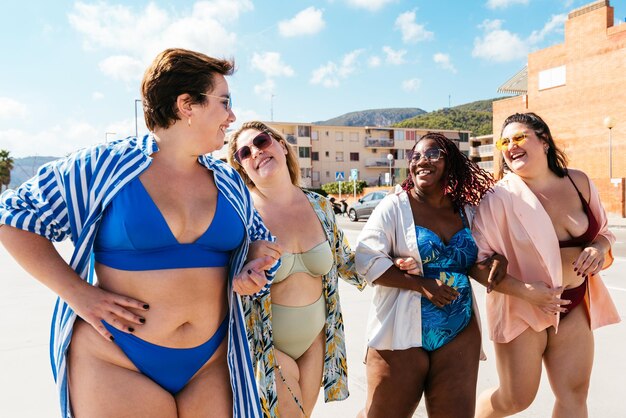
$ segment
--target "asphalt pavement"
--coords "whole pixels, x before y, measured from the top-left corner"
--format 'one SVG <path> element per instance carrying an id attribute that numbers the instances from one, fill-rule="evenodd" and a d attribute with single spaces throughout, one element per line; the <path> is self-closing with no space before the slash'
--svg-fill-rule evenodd
<path id="1" fill-rule="evenodd" d="M 26 274 L 0 245 L 0 364 L 0 417 L 58 418 L 57 396 L 51 373 L 48 354 L 48 343 L 51 313 L 54 305 L 55 297 L 51 292 Z M 349 387 L 351 395 L 346 401 L 324 404 L 322 392 L 313 416 L 323 418 L 354 417 L 365 404 L 365 368 L 362 362 L 365 346 L 365 330 L 371 295 L 371 287 L 361 292 L 341 281 L 340 294 L 345 321 L 349 374 Z M 588 404 L 590 417 L 609 418 L 626 418 L 626 405 L 623 401 L 626 384 L 626 363 L 623 359 L 623 351 L 626 346 L 626 322 L 596 330 L 596 346 L 595 361 Z M 626 229 L 615 228 L 618 241 L 614 249 L 617 257 L 613 266 L 602 273 L 623 319 L 626 314 Z M 517 417 L 543 418 L 551 415 L 553 397 L 544 374 L 541 386 L 534 404 Z M 479 375 L 478 392 L 497 383 L 492 343 L 483 335 L 484 347 L 489 360 L 481 363 Z M 341 217 L 339 222 L 353 247 L 364 222 L 353 223 Z M 68 258 L 71 251 L 70 243 L 66 242 L 58 246 L 61 253 Z M 475 289 L 480 306 L 484 305 L 484 292 L 479 285 Z M 422 404 L 414 417 L 427 417 Z M 392 417 L 393 405 L 389 405 Z"/>

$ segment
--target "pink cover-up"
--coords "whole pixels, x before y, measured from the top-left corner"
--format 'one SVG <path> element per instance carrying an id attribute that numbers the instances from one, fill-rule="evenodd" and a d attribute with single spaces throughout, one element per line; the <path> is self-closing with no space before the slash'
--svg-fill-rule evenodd
<path id="1" fill-rule="evenodd" d="M 503 254 L 508 260 L 508 274 L 526 283 L 542 281 L 554 288 L 562 285 L 562 266 L 558 241 L 551 219 L 537 198 L 520 177 L 513 173 L 508 173 L 495 187 L 493 193 L 488 193 L 483 199 L 478 207 L 472 230 L 474 237 L 479 248 L 478 261 L 483 260 L 495 253 Z M 553 325 L 558 331 L 559 316 L 547 314 L 528 302 L 519 298 L 494 291 L 488 294 L 486 298 L 487 319 L 490 337 L 494 341 L 500 343 L 510 342 L 529 327 L 536 331 L 541 331 Z M 590 275 L 588 300 L 591 329 L 619 322 L 620 317 L 607 289 L 599 275 Z M 601 204 L 598 192 L 593 183 L 589 180 L 591 194 L 590 207 L 600 226 L 599 235 L 603 236 L 613 245 L 615 238 L 614 234 L 608 230 L 607 216 Z M 605 259 L 603 269 L 609 267 L 614 260 L 610 250 Z"/>

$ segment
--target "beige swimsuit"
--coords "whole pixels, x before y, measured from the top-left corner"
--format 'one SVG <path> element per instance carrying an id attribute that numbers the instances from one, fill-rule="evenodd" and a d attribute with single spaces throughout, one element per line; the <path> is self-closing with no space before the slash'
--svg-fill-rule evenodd
<path id="1" fill-rule="evenodd" d="M 311 345 L 326 323 L 326 306 L 323 291 L 318 300 L 309 305 L 293 307 L 272 303 L 272 325 L 274 346 L 294 359 L 299 358 Z M 306 252 L 293 254 L 284 252 L 281 258 L 282 263 L 275 276 L 274 283 L 278 283 L 286 279 L 294 273 L 303 272 L 315 277 L 327 274 L 331 269 L 334 261 L 332 251 L 328 241 L 324 241 Z"/>

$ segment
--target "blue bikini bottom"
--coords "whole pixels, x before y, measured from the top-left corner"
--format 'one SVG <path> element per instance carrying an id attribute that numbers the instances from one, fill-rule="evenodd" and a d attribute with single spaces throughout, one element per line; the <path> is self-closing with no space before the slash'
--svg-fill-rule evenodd
<path id="1" fill-rule="evenodd" d="M 102 321 L 104 325 L 114 337 L 114 341 L 141 373 L 147 376 L 167 391 L 174 395 L 180 391 L 206 362 L 211 358 L 226 336 L 228 329 L 228 315 L 214 334 L 207 342 L 199 346 L 191 348 L 169 348 L 153 344 L 128 333 L 121 331 Z"/>

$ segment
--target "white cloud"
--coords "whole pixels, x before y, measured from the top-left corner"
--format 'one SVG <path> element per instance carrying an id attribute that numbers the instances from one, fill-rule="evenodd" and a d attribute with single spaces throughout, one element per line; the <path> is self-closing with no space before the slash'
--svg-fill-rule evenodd
<path id="1" fill-rule="evenodd" d="M 237 38 L 236 34 L 227 28 L 227 24 L 236 21 L 242 13 L 252 10 L 254 6 L 250 0 L 215 0 L 213 1 L 197 1 L 188 12 L 176 12 L 176 9 L 161 8 L 154 3 L 150 3 L 142 9 L 134 10 L 130 7 L 102 2 L 91 4 L 76 2 L 68 17 L 69 23 L 83 38 L 83 46 L 89 50 L 107 50 L 118 56 L 128 56 L 142 63 L 142 70 L 153 59 L 156 54 L 169 47 L 180 47 L 200 51 L 213 56 L 229 56 L 234 54 Z M 111 63 L 100 64 L 111 71 L 107 75 L 123 79 L 128 77 L 110 69 Z M 140 77 L 143 71 L 136 76 Z"/>
<path id="2" fill-rule="evenodd" d="M 421 85 L 421 80 L 417 78 L 413 78 L 413 79 L 404 80 L 402 83 L 402 87 L 405 91 L 409 92 L 418 90 Z"/>
<path id="3" fill-rule="evenodd" d="M 404 43 L 413 43 L 433 39 L 434 35 L 433 32 L 426 30 L 424 25 L 416 23 L 416 10 L 408 11 L 403 13 L 398 16 L 395 22 L 395 29 L 402 31 L 402 38 Z"/>
<path id="4" fill-rule="evenodd" d="M 230 129 L 238 129 L 244 122 L 256 120 L 264 120 L 264 118 L 260 116 L 257 112 L 253 110 L 245 109 L 234 108 L 233 110 L 237 118 L 234 123 L 230 125 Z"/>
<path id="5" fill-rule="evenodd" d="M 381 61 L 380 57 L 376 56 L 370 56 L 368 60 L 368 66 L 372 68 L 378 67 L 381 65 Z"/>
<path id="6" fill-rule="evenodd" d="M 19 118 L 21 119 L 26 117 L 28 113 L 27 106 L 19 101 L 6 97 L 0 97 L 0 119 L 12 119 Z"/>
<path id="7" fill-rule="evenodd" d="M 314 7 L 310 7 L 299 12 L 296 16 L 291 19 L 279 22 L 278 27 L 281 35 L 287 37 L 291 37 L 305 35 L 312 35 L 318 33 L 326 26 L 323 17 L 323 11 Z"/>
<path id="8" fill-rule="evenodd" d="M 129 56 L 123 55 L 117 55 L 115 56 L 111 56 L 100 62 L 99 65 L 100 70 L 106 75 L 114 79 L 128 82 L 140 79 L 146 66 L 139 60 Z"/>
<path id="9" fill-rule="evenodd" d="M 267 97 L 269 98 L 276 90 L 276 86 L 274 80 L 270 79 L 267 79 L 262 83 L 254 86 L 254 90 L 255 94 L 256 94 L 263 97 Z"/>
<path id="10" fill-rule="evenodd" d="M 529 43 L 533 45 L 540 42 L 544 40 L 546 36 L 554 32 L 563 31 L 564 25 L 567 20 L 567 14 L 561 14 L 559 15 L 553 15 L 551 18 L 544 26 L 541 30 L 532 32 L 528 39 Z"/>
<path id="11" fill-rule="evenodd" d="M 95 100 L 100 100 L 104 98 L 105 96 L 102 92 L 96 91 L 95 90 L 92 94 L 92 99 Z"/>
<path id="12" fill-rule="evenodd" d="M 456 73 L 457 71 L 453 64 L 452 65 L 450 57 L 448 54 L 440 53 L 435 53 L 433 57 L 434 62 L 438 64 L 442 68 L 451 71 L 452 73 Z"/>
<path id="13" fill-rule="evenodd" d="M 331 61 L 326 64 L 321 66 L 313 71 L 310 81 L 311 84 L 320 84 L 327 88 L 339 86 L 341 80 L 346 78 L 356 70 L 357 66 L 357 58 L 365 51 L 362 49 L 357 49 L 346 54 L 342 59 L 340 64 Z"/>
<path id="14" fill-rule="evenodd" d="M 251 64 L 253 69 L 256 69 L 263 73 L 267 77 L 278 77 L 283 76 L 290 77 L 294 75 L 294 70 L 282 61 L 280 53 L 276 52 L 255 53 L 253 55 Z"/>
<path id="15" fill-rule="evenodd" d="M 499 9 L 497 8 L 503 9 L 515 4 L 521 4 L 525 5 L 529 3 L 529 0 L 488 0 L 486 6 L 490 9 Z"/>
<path id="16" fill-rule="evenodd" d="M 526 58 L 528 54 L 529 50 L 527 43 L 516 35 L 506 30 L 500 29 L 501 21 L 491 21 L 487 20 L 480 26 L 486 29 L 486 31 L 482 38 L 475 38 L 472 56 L 490 61 L 501 62 L 506 62 Z"/>
<path id="17" fill-rule="evenodd" d="M 18 129 L 11 129 L 0 131 L 0 149 L 5 149 L 10 151 L 13 156 L 18 157 L 23 157 L 35 155 L 46 156 L 63 156 L 76 150 L 97 143 L 104 141 L 104 133 L 98 135 L 98 131 L 88 124 L 80 122 L 71 121 L 67 121 L 51 128 L 37 132 L 29 132 Z"/>
<path id="18" fill-rule="evenodd" d="M 382 49 L 386 56 L 386 62 L 393 65 L 400 65 L 405 63 L 404 57 L 408 51 L 404 50 L 395 50 L 388 46 L 384 46 Z"/>
<path id="19" fill-rule="evenodd" d="M 541 30 L 533 31 L 525 40 L 518 35 L 502 29 L 503 20 L 485 20 L 478 27 L 484 31 L 483 37 L 474 38 L 474 47 L 472 52 L 472 56 L 495 62 L 505 62 L 527 58 L 528 53 L 532 50 L 537 48 L 542 41 L 550 34 L 554 32 L 558 32 L 563 30 L 564 22 L 568 19 L 565 14 L 551 16 L 550 20 L 545 24 Z"/>
<path id="20" fill-rule="evenodd" d="M 346 0 L 348 4 L 358 8 L 366 9 L 372 11 L 376 11 L 380 9 L 389 3 L 390 3 L 396 0 Z"/>

